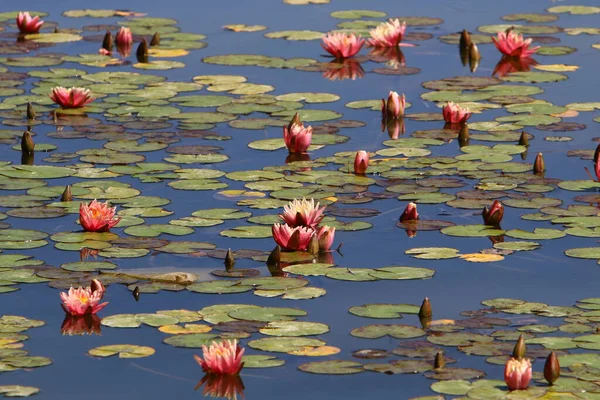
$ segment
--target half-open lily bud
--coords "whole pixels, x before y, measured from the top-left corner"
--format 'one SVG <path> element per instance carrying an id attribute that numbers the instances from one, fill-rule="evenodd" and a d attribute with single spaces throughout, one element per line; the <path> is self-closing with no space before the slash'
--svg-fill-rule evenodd
<path id="1" fill-rule="evenodd" d="M 35 145 L 30 132 L 29 131 L 25 131 L 22 136 L 21 145 L 21 149 L 23 153 L 33 153 L 34 151 Z"/>
<path id="2" fill-rule="evenodd" d="M 310 254 L 317 255 L 319 252 L 319 241 L 318 236 L 315 232 L 311 238 L 307 248 L 307 252 L 312 253 Z"/>
<path id="3" fill-rule="evenodd" d="M 420 318 L 428 318 L 432 317 L 432 310 L 429 298 L 425 297 L 419 310 L 418 314 Z"/>
<path id="4" fill-rule="evenodd" d="M 103 284 L 100 280 L 96 279 L 93 279 L 90 285 L 90 290 L 91 288 L 92 293 L 97 292 L 98 292 L 101 297 L 103 296 L 106 290 L 105 286 Z"/>
<path id="5" fill-rule="evenodd" d="M 325 225 L 320 227 L 317 232 L 318 237 L 319 241 L 319 249 L 322 251 L 328 251 L 331 247 L 333 243 L 335 236 L 335 227 L 330 227 Z"/>
<path id="6" fill-rule="evenodd" d="M 503 219 L 504 208 L 501 202 L 495 199 L 490 208 L 484 207 L 482 214 L 485 225 L 498 226 Z"/>
<path id="7" fill-rule="evenodd" d="M 148 45 L 145 39 L 142 39 L 137 49 L 136 54 L 138 61 L 143 62 L 147 62 L 148 52 Z"/>
<path id="8" fill-rule="evenodd" d="M 110 31 L 106 31 L 102 43 L 102 48 L 108 51 L 108 52 L 112 51 L 113 47 L 113 39 L 112 35 Z"/>
<path id="9" fill-rule="evenodd" d="M 533 170 L 534 174 L 539 174 L 543 173 L 546 169 L 545 168 L 545 164 L 542 153 L 541 152 L 537 154 L 537 155 L 533 165 Z"/>
<path id="10" fill-rule="evenodd" d="M 548 356 L 545 363 L 544 370 L 544 376 L 548 383 L 552 385 L 560 376 L 560 365 L 557 356 L 553 350 Z"/>
<path id="11" fill-rule="evenodd" d="M 516 359 L 511 357 L 505 365 L 504 377 L 505 381 L 510 391 L 519 390 L 525 390 L 529 385 L 532 375 L 532 368 L 530 360 L 526 358 Z"/>
<path id="12" fill-rule="evenodd" d="M 150 44 L 150 46 L 158 46 L 160 43 L 160 34 L 157 32 L 156 32 L 151 39 Z"/>
<path id="13" fill-rule="evenodd" d="M 235 264 L 235 260 L 232 252 L 230 248 L 229 248 L 226 254 L 225 260 L 224 262 L 226 270 L 229 271 L 233 269 Z"/>
<path id="14" fill-rule="evenodd" d="M 519 143 L 518 144 L 522 146 L 529 146 L 529 141 L 527 132 L 523 131 L 522 131 L 519 139 Z"/>
<path id="15" fill-rule="evenodd" d="M 61 196 L 61 202 L 67 202 L 72 201 L 73 198 L 71 189 L 71 185 L 67 185 L 64 190 Z"/>
<path id="16" fill-rule="evenodd" d="M 470 33 L 465 29 L 464 28 L 460 35 L 459 44 L 460 47 L 465 48 L 469 48 L 472 42 L 471 40 Z"/>
<path id="17" fill-rule="evenodd" d="M 439 351 L 438 353 L 437 351 L 434 361 L 434 369 L 442 368 L 446 365 L 445 360 L 443 353 L 444 352 Z"/>
<path id="18" fill-rule="evenodd" d="M 600 157 L 600 144 L 596 147 L 593 158 L 594 163 L 597 163 Z"/>
<path id="19" fill-rule="evenodd" d="M 470 141 L 470 138 L 468 124 L 464 123 L 466 124 L 461 125 L 461 127 L 458 136 L 459 146 L 461 147 L 468 146 Z"/>
<path id="20" fill-rule="evenodd" d="M 526 353 L 526 349 L 525 340 L 523 335 L 520 335 L 515 345 L 512 353 L 512 357 L 516 359 L 519 359 L 524 357 Z"/>
<path id="21" fill-rule="evenodd" d="M 27 117 L 28 120 L 32 120 L 36 118 L 36 115 L 35 110 L 33 106 L 29 101 L 27 104 L 27 109 L 26 113 Z"/>
<path id="22" fill-rule="evenodd" d="M 410 221 L 419 219 L 419 215 L 418 213 L 417 206 L 414 202 L 410 202 L 406 207 L 400 218 L 399 217 L 400 222 Z"/>
<path id="23" fill-rule="evenodd" d="M 358 175 L 364 175 L 366 172 L 368 168 L 369 162 L 369 153 L 363 150 L 361 150 L 356 153 L 354 161 L 354 173 Z"/>
<path id="24" fill-rule="evenodd" d="M 396 92 L 390 90 L 388 97 L 387 102 L 382 98 L 382 115 L 391 118 L 398 118 L 403 116 L 405 108 L 406 103 L 406 99 L 404 94 L 400 95 Z"/>

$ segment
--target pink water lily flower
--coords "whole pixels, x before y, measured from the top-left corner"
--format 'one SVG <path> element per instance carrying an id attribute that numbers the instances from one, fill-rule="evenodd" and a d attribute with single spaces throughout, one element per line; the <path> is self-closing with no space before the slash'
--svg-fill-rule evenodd
<path id="1" fill-rule="evenodd" d="M 84 315 L 95 314 L 106 306 L 108 302 L 100 304 L 104 294 L 105 289 L 101 282 L 97 280 L 93 280 L 91 285 L 87 287 L 80 287 L 76 289 L 71 287 L 67 293 L 63 292 L 60 295 L 62 302 L 61 306 L 66 313 L 75 316 L 80 316 Z"/>
<path id="2" fill-rule="evenodd" d="M 405 33 L 406 27 L 406 22 L 402 22 L 398 19 L 389 19 L 389 21 L 382 23 L 369 32 L 371 37 L 368 41 L 368 45 L 372 47 L 386 47 L 409 46 L 415 46 L 411 44 L 401 43 L 401 41 Z"/>
<path id="3" fill-rule="evenodd" d="M 312 139 L 312 127 L 310 126 L 305 127 L 302 123 L 298 124 L 294 122 L 288 126 L 284 126 L 284 141 L 290 153 L 301 153 L 306 152 L 311 143 Z"/>
<path id="4" fill-rule="evenodd" d="M 286 205 L 282 214 L 279 215 L 287 225 L 293 228 L 300 226 L 314 228 L 319 224 L 324 217 L 323 213 L 326 207 L 327 206 L 320 207 L 320 203 L 315 203 L 315 200 L 312 198 L 309 200 L 303 198 L 302 200 L 296 199 Z"/>
<path id="5" fill-rule="evenodd" d="M 214 341 L 208 346 L 202 345 L 203 354 L 203 358 L 194 354 L 195 359 L 206 373 L 211 374 L 238 375 L 243 366 L 242 358 L 245 350 L 239 346 L 237 340 L 223 340 L 222 342 Z"/>
<path id="6" fill-rule="evenodd" d="M 369 153 L 363 150 L 361 150 L 356 153 L 354 161 L 354 173 L 359 175 L 363 175 L 366 173 L 369 163 Z"/>
<path id="7" fill-rule="evenodd" d="M 507 31 L 498 32 L 497 37 L 491 37 L 497 49 L 503 54 L 510 57 L 529 57 L 536 53 L 540 46 L 529 48 L 529 47 L 533 39 L 524 39 L 522 34 L 518 34 L 511 30 Z"/>
<path id="8" fill-rule="evenodd" d="M 335 227 L 321 226 L 317 232 L 319 244 L 319 251 L 328 251 L 331 247 L 333 243 L 335 235 Z"/>
<path id="9" fill-rule="evenodd" d="M 383 117 L 398 118 L 404 115 L 406 103 L 405 95 L 403 93 L 400 97 L 397 92 L 390 91 L 388 97 L 387 102 L 382 98 L 382 104 L 381 111 Z"/>
<path id="10" fill-rule="evenodd" d="M 36 16 L 32 18 L 29 12 L 19 12 L 16 18 L 16 23 L 18 28 L 21 33 L 28 34 L 34 34 L 38 33 L 45 21 L 40 20 L 40 16 Z"/>
<path id="11" fill-rule="evenodd" d="M 339 32 L 337 33 L 330 33 L 324 36 L 322 40 L 323 41 L 322 46 L 325 50 L 337 59 L 342 59 L 351 57 L 358 53 L 365 43 L 364 39 L 352 33 L 347 34 Z"/>
<path id="12" fill-rule="evenodd" d="M 78 87 L 73 87 L 68 89 L 60 86 L 52 89 L 50 96 L 51 100 L 62 107 L 66 109 L 75 108 L 79 108 L 84 106 L 94 100 L 89 89 Z"/>
<path id="13" fill-rule="evenodd" d="M 516 359 L 511 357 L 507 362 L 505 366 L 504 377 L 505 381 L 510 391 L 519 390 L 524 390 L 528 388 L 532 375 L 532 366 L 530 360 L 526 358 Z"/>
<path id="14" fill-rule="evenodd" d="M 305 251 L 307 248 L 311 239 L 315 232 L 311 227 L 291 227 L 286 224 L 281 224 L 275 223 L 272 228 L 272 234 L 275 241 L 282 249 L 290 251 Z"/>
<path id="15" fill-rule="evenodd" d="M 131 31 L 128 27 L 121 27 L 117 33 L 115 39 L 116 45 L 119 46 L 131 46 L 133 42 L 133 37 Z"/>
<path id="16" fill-rule="evenodd" d="M 459 104 L 451 102 L 448 102 L 443 108 L 443 117 L 446 122 L 452 124 L 462 124 L 466 122 L 470 118 L 472 113 L 470 113 L 468 108 L 461 108 Z"/>
<path id="17" fill-rule="evenodd" d="M 83 203 L 80 204 L 79 217 L 80 224 L 86 232 L 106 232 L 119 223 L 121 219 L 120 217 L 115 217 L 116 207 L 109 207 L 108 202 L 104 203 L 101 203 L 94 199 L 93 201 L 87 204 Z"/>

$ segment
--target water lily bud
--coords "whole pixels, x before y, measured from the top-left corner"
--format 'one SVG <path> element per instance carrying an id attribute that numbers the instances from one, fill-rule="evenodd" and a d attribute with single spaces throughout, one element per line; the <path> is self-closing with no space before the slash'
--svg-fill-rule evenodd
<path id="1" fill-rule="evenodd" d="M 299 113 L 296 112 L 290 121 L 290 122 L 288 125 L 288 129 L 292 129 L 290 128 L 294 125 L 302 125 L 302 123 L 299 116 Z"/>
<path id="2" fill-rule="evenodd" d="M 64 190 L 61 196 L 61 202 L 67 202 L 72 201 L 73 198 L 71 189 L 71 185 L 67 185 Z"/>
<path id="3" fill-rule="evenodd" d="M 539 174 L 543 173 L 546 169 L 545 168 L 545 164 L 542 153 L 540 151 L 536 157 L 536 158 L 533 165 L 533 170 L 534 174 Z"/>
<path id="4" fill-rule="evenodd" d="M 354 161 L 354 173 L 358 175 L 364 175 L 366 172 L 368 168 L 369 162 L 369 153 L 363 150 L 361 150 L 356 153 Z"/>
<path id="5" fill-rule="evenodd" d="M 526 358 L 514 359 L 516 358 L 510 358 L 507 362 L 505 366 L 504 376 L 505 382 L 510 391 L 521 390 L 525 390 L 528 388 L 532 375 L 532 368 L 530 360 Z"/>
<path id="6" fill-rule="evenodd" d="M 280 264 L 281 254 L 281 248 L 278 244 L 270 254 L 266 262 L 268 266 L 274 265 L 272 266 L 278 265 Z"/>
<path id="7" fill-rule="evenodd" d="M 106 31 L 105 35 L 102 42 L 102 48 L 110 52 L 111 50 L 112 52 L 113 44 L 113 39 L 112 35 L 110 31 Z"/>
<path id="8" fill-rule="evenodd" d="M 471 60 L 477 60 L 481 59 L 481 56 L 477 46 L 475 43 L 471 43 L 469 47 L 469 56 Z"/>
<path id="9" fill-rule="evenodd" d="M 459 146 L 461 147 L 470 145 L 469 144 L 470 139 L 469 136 L 469 131 L 468 124 L 465 123 L 465 124 L 461 126 L 458 136 Z"/>
<path id="10" fill-rule="evenodd" d="M 418 314 L 420 318 L 423 318 L 432 317 L 432 311 L 430 301 L 428 297 L 426 297 L 423 301 Z"/>
<path id="11" fill-rule="evenodd" d="M 95 291 L 99 292 L 102 296 L 106 290 L 105 286 L 103 284 L 100 280 L 96 279 L 93 279 L 90 285 L 90 288 L 93 294 Z"/>
<path id="12" fill-rule="evenodd" d="M 548 356 L 545 363 L 544 370 L 544 376 L 548 383 L 552 384 L 559 378 L 560 374 L 560 365 L 557 356 L 553 350 Z"/>
<path id="13" fill-rule="evenodd" d="M 310 254 L 317 255 L 319 252 L 319 243 L 318 236 L 317 234 L 313 234 L 308 245 L 307 252 L 312 253 Z"/>
<path id="14" fill-rule="evenodd" d="M 26 110 L 27 119 L 32 120 L 36 118 L 36 114 L 34 109 L 31 103 L 29 101 L 27 104 L 27 112 Z"/>
<path id="15" fill-rule="evenodd" d="M 153 36 L 150 42 L 150 46 L 156 46 L 160 44 L 160 35 L 157 31 Z"/>
<path id="16" fill-rule="evenodd" d="M 414 221 L 419 219 L 419 215 L 418 213 L 417 206 L 414 202 L 410 202 L 406 207 L 399 219 L 400 222 L 410 221 Z"/>
<path id="17" fill-rule="evenodd" d="M 463 48 L 469 48 L 472 42 L 471 39 L 469 32 L 465 29 L 462 30 L 459 41 L 459 46 Z"/>
<path id="18" fill-rule="evenodd" d="M 442 368 L 446 365 L 445 360 L 443 353 L 443 352 L 439 351 L 441 352 L 437 352 L 434 362 L 434 369 Z"/>
<path id="19" fill-rule="evenodd" d="M 140 290 L 138 286 L 136 286 L 133 291 L 132 294 L 137 303 L 138 300 L 139 302 L 140 294 Z"/>
<path id="20" fill-rule="evenodd" d="M 528 135 L 525 131 L 522 131 L 519 139 L 519 143 L 518 144 L 522 146 L 529 146 Z"/>
<path id="21" fill-rule="evenodd" d="M 524 357 L 526 352 L 526 348 L 524 336 L 520 335 L 515 345 L 512 353 L 512 357 L 516 359 L 519 359 Z"/>
<path id="22" fill-rule="evenodd" d="M 463 66 L 466 66 L 469 61 L 469 48 L 467 47 L 459 46 L 459 54 L 461 62 Z"/>
<path id="23" fill-rule="evenodd" d="M 59 33 L 59 31 L 58 27 L 55 27 L 54 31 L 52 32 L 55 33 Z"/>
<path id="24" fill-rule="evenodd" d="M 501 202 L 495 199 L 490 208 L 484 207 L 482 214 L 484 222 L 487 225 L 496 226 L 500 226 L 499 225 L 503 218 L 504 208 Z"/>
<path id="25" fill-rule="evenodd" d="M 142 39 L 137 49 L 136 54 L 138 61 L 143 62 L 147 62 L 148 52 L 148 45 L 145 39 Z"/>
<path id="26" fill-rule="evenodd" d="M 232 252 L 230 248 L 229 248 L 226 254 L 225 261 L 225 267 L 228 272 L 234 268 L 235 260 Z"/>
<path id="27" fill-rule="evenodd" d="M 30 132 L 29 131 L 25 131 L 22 136 L 21 147 L 22 152 L 25 153 L 30 153 L 34 152 L 34 149 L 35 145 Z"/>
<path id="28" fill-rule="evenodd" d="M 419 319 L 422 329 L 429 329 L 431 325 L 432 319 L 432 317 L 419 317 Z"/>

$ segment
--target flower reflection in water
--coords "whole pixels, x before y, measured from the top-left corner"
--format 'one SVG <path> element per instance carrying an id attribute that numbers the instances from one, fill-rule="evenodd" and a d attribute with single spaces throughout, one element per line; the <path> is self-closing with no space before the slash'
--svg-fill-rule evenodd
<path id="1" fill-rule="evenodd" d="M 538 62 L 532 58 L 528 57 L 513 57 L 503 56 L 500 60 L 496 65 L 493 71 L 492 76 L 496 76 L 501 78 L 511 73 L 518 72 L 529 72 L 532 66 L 538 65 Z"/>
<path id="2" fill-rule="evenodd" d="M 69 314 L 67 314 L 61 326 L 61 334 L 70 336 L 77 335 L 93 335 L 91 334 L 101 335 L 101 319 L 96 315 L 90 315 L 76 316 Z"/>
<path id="3" fill-rule="evenodd" d="M 244 397 L 244 385 L 240 375 L 209 374 L 206 374 L 199 382 L 193 390 L 197 390 L 203 386 L 202 392 L 204 397 L 221 398 L 231 400 L 238 400 L 238 394 L 242 400 Z"/>
<path id="4" fill-rule="evenodd" d="M 343 80 L 350 79 L 354 80 L 364 78 L 364 71 L 361 65 L 357 60 L 353 59 L 344 59 L 342 60 L 335 60 L 325 65 L 323 74 L 321 75 L 325 78 L 333 81 L 338 80 Z"/>

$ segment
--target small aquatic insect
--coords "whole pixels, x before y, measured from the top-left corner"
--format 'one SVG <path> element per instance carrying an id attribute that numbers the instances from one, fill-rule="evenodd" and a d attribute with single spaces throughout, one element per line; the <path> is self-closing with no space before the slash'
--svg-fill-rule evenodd
<path id="1" fill-rule="evenodd" d="M 519 390 L 525 390 L 529 385 L 532 375 L 532 366 L 530 360 L 526 358 L 516 359 L 512 357 L 506 362 L 504 373 L 504 379 L 510 391 Z"/>
<path id="2" fill-rule="evenodd" d="M 353 33 L 349 34 L 340 32 L 336 33 L 329 33 L 323 37 L 321 46 L 337 59 L 342 59 L 351 57 L 358 53 L 365 43 L 365 40 L 358 35 L 358 36 Z"/>
<path id="3" fill-rule="evenodd" d="M 243 367 L 242 357 L 245 351 L 238 343 L 237 340 L 225 340 L 221 341 L 213 341 L 210 346 L 202 345 L 203 354 L 202 357 L 194 355 L 194 358 L 206 373 L 228 375 L 237 375 Z"/>
<path id="4" fill-rule="evenodd" d="M 358 175 L 364 175 L 366 172 L 368 168 L 369 162 L 369 153 L 363 150 L 361 150 L 356 153 L 354 161 L 354 173 Z"/>
<path id="5" fill-rule="evenodd" d="M 30 12 L 19 12 L 16 18 L 16 23 L 18 28 L 21 33 L 28 34 L 33 34 L 38 33 L 45 21 L 40 20 L 40 16 L 31 17 Z"/>

